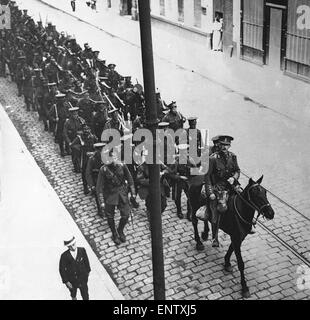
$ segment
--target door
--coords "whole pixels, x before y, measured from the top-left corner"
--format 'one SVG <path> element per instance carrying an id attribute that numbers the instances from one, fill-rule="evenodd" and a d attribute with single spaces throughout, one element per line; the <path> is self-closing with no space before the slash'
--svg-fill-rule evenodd
<path id="1" fill-rule="evenodd" d="M 282 34 L 282 21 L 283 11 L 282 9 L 270 7 L 271 8 L 267 8 L 270 10 L 269 19 L 269 31 L 268 44 L 269 48 L 268 49 L 268 65 L 273 68 L 278 69 L 282 68 L 281 67 L 281 56 Z"/>
<path id="2" fill-rule="evenodd" d="M 224 3 L 223 25 L 223 46 L 224 52 L 229 52 L 227 53 L 232 54 L 233 42 L 233 0 L 226 0 Z"/>

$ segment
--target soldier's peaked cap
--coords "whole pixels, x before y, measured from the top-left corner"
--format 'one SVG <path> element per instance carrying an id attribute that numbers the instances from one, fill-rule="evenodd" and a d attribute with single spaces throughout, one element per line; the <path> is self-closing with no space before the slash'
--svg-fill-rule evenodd
<path id="1" fill-rule="evenodd" d="M 218 142 L 220 138 L 220 135 L 218 135 L 216 136 L 211 139 L 213 142 L 214 143 Z"/>
<path id="2" fill-rule="evenodd" d="M 168 106 L 168 108 L 172 108 L 172 107 L 176 106 L 176 101 L 172 101 Z"/>
<path id="3" fill-rule="evenodd" d="M 194 116 L 195 117 L 190 117 L 186 120 L 188 120 L 188 122 L 196 121 L 198 118 Z"/>
<path id="4" fill-rule="evenodd" d="M 107 66 L 110 68 L 117 67 L 115 66 L 117 65 L 112 63 Z"/>
<path id="5" fill-rule="evenodd" d="M 58 93 L 55 97 L 59 99 L 62 98 L 64 98 L 66 95 L 62 93 Z"/>
<path id="6" fill-rule="evenodd" d="M 234 138 L 233 137 L 226 135 L 221 135 L 223 136 L 219 136 L 219 142 L 222 144 L 226 145 L 230 145 L 232 143 L 230 142 L 234 140 Z"/>
<path id="7" fill-rule="evenodd" d="M 94 146 L 94 148 L 98 149 L 102 148 L 107 144 L 103 142 L 98 142 L 100 143 L 95 143 Z"/>
<path id="8" fill-rule="evenodd" d="M 68 110 L 70 112 L 78 111 L 79 109 L 79 107 L 73 107 Z"/>
<path id="9" fill-rule="evenodd" d="M 169 123 L 167 122 L 160 122 L 158 125 L 159 128 L 168 127 L 169 125 Z"/>

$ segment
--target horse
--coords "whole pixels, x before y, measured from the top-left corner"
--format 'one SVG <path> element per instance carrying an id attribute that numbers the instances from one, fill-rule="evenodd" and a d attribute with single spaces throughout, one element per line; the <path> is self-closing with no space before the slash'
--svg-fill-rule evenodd
<path id="1" fill-rule="evenodd" d="M 244 264 L 241 253 L 241 245 L 244 240 L 251 230 L 255 213 L 256 211 L 257 213 L 256 221 L 261 214 L 266 220 L 272 220 L 274 217 L 274 211 L 267 198 L 266 191 L 261 185 L 263 178 L 263 176 L 255 182 L 252 178 L 250 178 L 248 184 L 242 192 L 231 195 L 228 202 L 227 211 L 221 214 L 219 228 L 231 237 L 231 243 L 224 258 L 224 269 L 228 272 L 232 272 L 232 267 L 230 261 L 232 253 L 235 252 L 239 271 L 241 276 L 242 295 L 245 299 L 251 296 L 246 281 L 244 273 Z M 192 222 L 194 229 L 196 248 L 200 251 L 204 249 L 204 246 L 201 240 L 206 241 L 208 238 L 209 227 L 208 226 L 208 221 L 204 221 L 204 230 L 200 238 L 197 227 L 198 223 L 196 213 L 199 208 L 204 205 L 208 205 L 206 197 L 201 194 L 203 183 L 198 184 L 194 184 L 189 187 L 189 197 L 192 210 Z"/>

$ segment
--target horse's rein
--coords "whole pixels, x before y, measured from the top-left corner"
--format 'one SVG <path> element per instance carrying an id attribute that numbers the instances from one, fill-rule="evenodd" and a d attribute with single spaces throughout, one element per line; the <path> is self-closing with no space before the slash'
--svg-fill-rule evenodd
<path id="1" fill-rule="evenodd" d="M 271 206 L 270 205 L 270 203 L 266 203 L 261 207 L 259 209 L 251 199 L 250 194 L 249 192 L 251 188 L 258 186 L 260 184 L 255 184 L 251 186 L 250 186 L 248 190 L 247 189 L 247 194 L 249 201 L 246 200 L 241 194 L 241 193 L 235 190 L 235 191 L 240 198 L 249 206 L 255 211 L 257 211 L 258 214 L 257 215 L 254 222 L 251 222 L 251 223 L 242 218 L 236 205 L 236 198 L 235 196 L 234 203 L 234 207 L 240 219 L 246 224 L 255 226 L 263 208 Z"/>

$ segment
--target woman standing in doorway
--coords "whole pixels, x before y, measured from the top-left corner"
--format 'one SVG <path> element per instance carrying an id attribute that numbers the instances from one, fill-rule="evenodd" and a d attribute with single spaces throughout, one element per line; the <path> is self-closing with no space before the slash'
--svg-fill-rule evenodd
<path id="1" fill-rule="evenodd" d="M 219 19 L 221 18 L 217 15 L 215 18 L 213 25 L 213 35 L 212 39 L 213 47 L 213 51 L 222 51 L 222 39 L 223 23 L 223 19 Z"/>

